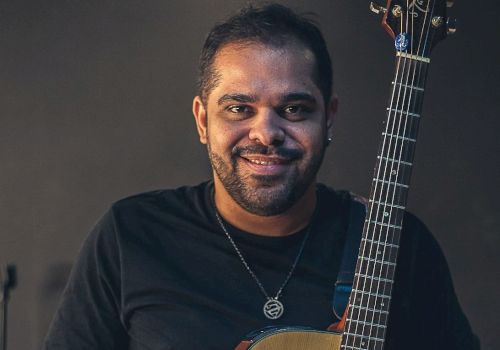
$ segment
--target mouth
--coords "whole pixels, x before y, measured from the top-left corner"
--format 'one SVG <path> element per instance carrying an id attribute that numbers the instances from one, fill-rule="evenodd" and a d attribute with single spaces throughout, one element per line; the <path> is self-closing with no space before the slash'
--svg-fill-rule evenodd
<path id="1" fill-rule="evenodd" d="M 259 175 L 281 175 L 285 173 L 288 169 L 293 160 L 281 157 L 273 156 L 267 156 L 258 154 L 260 155 L 241 155 L 240 157 L 243 161 L 246 167 L 250 169 L 252 173 Z"/>

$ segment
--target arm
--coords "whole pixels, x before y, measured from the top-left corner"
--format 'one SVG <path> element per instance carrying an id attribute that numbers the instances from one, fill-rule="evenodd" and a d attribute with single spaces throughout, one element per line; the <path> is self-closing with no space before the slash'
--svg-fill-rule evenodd
<path id="1" fill-rule="evenodd" d="M 459 304 L 453 285 L 449 269 L 441 248 L 428 230 L 418 219 L 411 215 L 406 215 L 404 229 L 401 238 L 401 244 L 396 275 L 396 284 L 394 288 L 393 299 L 389 324 L 389 341 L 391 346 L 387 349 L 432 349 L 475 350 L 480 348 L 478 339 L 473 333 L 468 321 Z"/>
<path id="2" fill-rule="evenodd" d="M 43 349 L 47 350 L 66 349 L 78 350 L 82 349 L 126 349 L 127 335 L 121 321 L 120 263 L 119 256 L 119 248 L 116 241 L 113 216 L 110 211 L 101 219 L 85 241 L 70 275 L 68 283 L 63 293 L 61 301 L 52 323 L 44 344 Z"/>

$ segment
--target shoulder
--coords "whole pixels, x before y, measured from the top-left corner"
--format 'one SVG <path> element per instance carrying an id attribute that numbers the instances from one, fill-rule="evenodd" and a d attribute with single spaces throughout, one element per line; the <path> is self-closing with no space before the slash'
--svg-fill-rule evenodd
<path id="1" fill-rule="evenodd" d="M 126 237 L 140 237 L 141 239 L 154 233 L 163 232 L 170 227 L 180 227 L 188 223 L 206 222 L 209 216 L 207 207 L 211 189 L 211 182 L 204 182 L 194 186 L 184 186 L 176 188 L 150 191 L 129 196 L 114 202 L 99 220 L 91 233 L 89 238 L 94 240 L 119 241 Z"/>
<path id="2" fill-rule="evenodd" d="M 112 204 L 109 210 L 109 214 L 116 220 L 121 221 L 129 221 L 132 219 L 152 219 L 162 217 L 167 217 L 190 218 L 193 216 L 200 216 L 205 217 L 207 209 L 207 203 L 209 203 L 212 189 L 212 182 L 208 181 L 194 186 L 182 186 L 177 188 L 156 190 L 137 194 L 123 198 Z"/>
<path id="3" fill-rule="evenodd" d="M 358 220 L 364 220 L 367 211 L 369 207 L 369 202 L 368 198 L 348 190 L 336 190 L 324 184 L 318 184 L 318 191 L 320 195 L 326 202 L 331 210 L 341 208 L 344 210 L 344 214 L 354 213 L 358 218 Z M 419 250 L 424 250 L 428 252 L 432 251 L 437 255 L 441 255 L 441 250 L 436 240 L 427 227 L 417 216 L 410 212 L 406 211 L 404 213 L 402 237 L 402 245 L 407 247 L 407 245 Z"/>
<path id="4" fill-rule="evenodd" d="M 183 186 L 175 188 L 150 191 L 137 194 L 126 197 L 117 201 L 111 205 L 111 211 L 122 211 L 135 210 L 141 208 L 148 208 L 166 206 L 176 206 L 189 205 L 197 201 L 204 201 L 211 186 L 211 182 L 207 181 L 194 186 Z"/>
<path id="5" fill-rule="evenodd" d="M 352 192 L 345 190 L 337 190 L 327 185 L 322 183 L 317 183 L 317 193 L 320 199 L 331 206 L 341 205 L 339 206 L 348 206 L 352 200 L 356 197 Z"/>
<path id="6" fill-rule="evenodd" d="M 417 216 L 412 213 L 407 211 L 405 214 L 403 224 L 403 230 L 401 236 L 401 245 L 403 249 L 412 250 L 412 255 L 416 255 L 425 256 L 425 259 L 430 261 L 437 260 L 444 263 L 444 257 L 440 246 L 434 236 L 426 225 Z"/>

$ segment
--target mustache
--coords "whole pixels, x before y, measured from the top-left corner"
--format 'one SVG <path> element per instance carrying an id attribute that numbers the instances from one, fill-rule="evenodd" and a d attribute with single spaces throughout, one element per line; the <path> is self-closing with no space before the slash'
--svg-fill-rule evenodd
<path id="1" fill-rule="evenodd" d="M 258 154 L 262 155 L 271 156 L 275 156 L 289 160 L 300 158 L 302 156 L 302 152 L 300 150 L 281 147 L 267 146 L 259 144 L 243 146 L 235 146 L 232 151 L 232 156 L 254 155 Z"/>

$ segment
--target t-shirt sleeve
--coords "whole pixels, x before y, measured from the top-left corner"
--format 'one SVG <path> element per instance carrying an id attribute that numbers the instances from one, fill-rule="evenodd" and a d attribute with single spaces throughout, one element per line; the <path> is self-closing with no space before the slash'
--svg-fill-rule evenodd
<path id="1" fill-rule="evenodd" d="M 112 212 L 110 211 L 100 220 L 85 241 L 82 246 L 69 278 L 68 282 L 53 320 L 43 346 L 44 350 L 69 349 L 75 350 L 86 349 L 126 349 L 126 333 L 121 321 L 120 262 L 120 253 L 115 234 L 115 226 Z"/>

